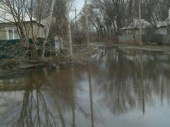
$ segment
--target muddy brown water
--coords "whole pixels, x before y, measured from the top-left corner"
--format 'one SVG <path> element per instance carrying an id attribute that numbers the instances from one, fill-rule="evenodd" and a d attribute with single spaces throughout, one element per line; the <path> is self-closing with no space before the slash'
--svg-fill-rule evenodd
<path id="1" fill-rule="evenodd" d="M 99 62 L 95 64 L 91 65 L 68 68 L 52 69 L 34 70 L 28 74 L 16 75 L 0 79 L 0 127 L 170 127 L 170 55 L 163 52 L 142 51 L 136 50 L 123 50 L 113 49 L 104 54 L 97 56 Z"/>

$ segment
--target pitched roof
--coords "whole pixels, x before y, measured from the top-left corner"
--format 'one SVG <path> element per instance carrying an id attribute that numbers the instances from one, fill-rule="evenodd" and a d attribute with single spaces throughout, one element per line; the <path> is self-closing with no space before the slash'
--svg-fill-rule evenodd
<path id="1" fill-rule="evenodd" d="M 8 8 L 8 6 L 7 8 L 4 4 L 0 3 L 0 23 L 14 23 L 15 21 L 15 17 L 13 17 L 13 16 L 10 12 Z M 30 22 L 31 20 L 29 15 L 27 14 L 29 13 L 26 13 L 21 16 L 21 20 L 24 22 Z M 37 21 L 34 17 L 33 18 L 32 16 L 32 21 L 38 22 Z M 45 24 L 41 23 L 39 24 L 43 25 Z"/>
<path id="2" fill-rule="evenodd" d="M 159 27 L 167 26 L 168 25 L 166 21 L 156 21 L 155 24 L 156 22 L 156 27 L 160 28 Z"/>
<path id="3" fill-rule="evenodd" d="M 156 27 L 159 27 L 157 28 L 161 27 L 165 27 L 169 25 L 170 25 L 170 17 L 169 17 L 164 21 L 156 21 Z"/>
<path id="4" fill-rule="evenodd" d="M 134 21 L 127 26 L 123 27 L 121 30 L 135 29 L 136 29 L 140 28 L 140 21 L 137 19 L 134 20 Z M 152 25 L 150 23 L 143 19 L 141 19 L 141 28 L 145 28 L 149 27 Z"/>

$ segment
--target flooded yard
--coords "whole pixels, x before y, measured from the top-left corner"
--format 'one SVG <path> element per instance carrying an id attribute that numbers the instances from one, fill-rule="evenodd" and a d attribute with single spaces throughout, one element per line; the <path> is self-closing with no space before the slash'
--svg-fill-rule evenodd
<path id="1" fill-rule="evenodd" d="M 170 125 L 170 55 L 165 52 L 124 49 L 114 49 L 107 51 L 107 53 L 98 55 L 99 62 L 92 65 L 71 67 L 69 68 L 65 67 L 48 69 L 34 70 L 27 74 L 21 74 L 0 78 L 0 127 L 169 127 Z"/>

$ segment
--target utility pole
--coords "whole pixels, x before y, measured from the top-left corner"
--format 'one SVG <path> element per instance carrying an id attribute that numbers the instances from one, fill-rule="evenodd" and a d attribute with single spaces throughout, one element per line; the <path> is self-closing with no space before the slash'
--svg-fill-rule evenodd
<path id="1" fill-rule="evenodd" d="M 76 6 L 75 8 L 70 11 L 74 11 L 75 14 L 74 21 L 75 28 L 77 29 L 77 23 L 76 25 L 77 17 L 77 11 Z"/>
<path id="2" fill-rule="evenodd" d="M 88 7 L 87 0 L 85 0 L 85 25 L 86 29 L 85 27 L 86 36 L 86 40 L 87 46 L 89 43 L 89 36 L 88 25 L 89 27 L 88 20 Z"/>
<path id="3" fill-rule="evenodd" d="M 69 0 L 66 0 L 66 12 L 67 22 L 68 36 L 69 42 L 70 54 L 71 58 L 73 55 L 72 42 L 71 28 L 70 22 L 69 18 L 70 20 L 69 15 Z"/>
<path id="4" fill-rule="evenodd" d="M 142 45 L 142 34 L 141 21 L 141 0 L 139 0 L 139 44 Z"/>
<path id="5" fill-rule="evenodd" d="M 75 7 L 75 23 L 76 25 L 77 15 L 77 9 Z"/>
<path id="6" fill-rule="evenodd" d="M 76 33 L 78 31 L 77 18 L 77 9 L 75 7 L 75 27 Z"/>

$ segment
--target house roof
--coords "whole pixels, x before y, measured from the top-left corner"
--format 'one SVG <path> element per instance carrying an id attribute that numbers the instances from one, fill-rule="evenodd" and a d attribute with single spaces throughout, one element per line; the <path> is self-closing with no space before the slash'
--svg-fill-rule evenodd
<path id="1" fill-rule="evenodd" d="M 169 24 L 165 21 L 156 21 L 155 24 L 156 22 L 156 27 L 159 27 L 157 28 L 167 26 Z"/>
<path id="2" fill-rule="evenodd" d="M 156 21 L 156 27 L 159 27 L 157 28 L 161 27 L 165 27 L 169 25 L 170 25 L 170 17 L 169 17 L 164 21 Z"/>
<path id="3" fill-rule="evenodd" d="M 15 19 L 11 13 L 8 12 L 10 12 L 8 8 L 9 7 L 7 7 L 4 5 L 0 3 L 0 23 L 14 23 L 15 21 Z M 31 21 L 30 17 L 28 13 L 26 13 L 21 16 L 21 20 L 24 22 L 30 22 Z M 37 22 L 37 20 L 33 17 L 32 16 L 32 21 Z M 45 24 L 41 23 L 39 24 L 43 25 Z"/>
<path id="4" fill-rule="evenodd" d="M 135 19 L 134 21 L 127 26 L 124 27 L 120 30 L 124 30 L 135 29 L 140 28 L 140 23 L 138 19 Z M 151 24 L 143 19 L 141 19 L 141 28 L 146 28 L 150 26 L 151 26 Z"/>
<path id="5" fill-rule="evenodd" d="M 163 21 L 156 21 L 155 24 L 157 28 L 161 27 L 165 27 L 170 25 L 170 8 L 168 12 L 168 17 Z"/>

